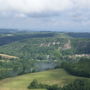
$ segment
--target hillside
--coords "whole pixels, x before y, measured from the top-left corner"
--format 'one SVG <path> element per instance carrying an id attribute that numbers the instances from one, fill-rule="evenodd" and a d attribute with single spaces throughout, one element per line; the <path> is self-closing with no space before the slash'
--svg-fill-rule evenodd
<path id="1" fill-rule="evenodd" d="M 11 78 L 8 78 L 0 81 L 0 90 L 16 90 L 14 89 L 21 90 L 27 90 L 27 87 L 33 79 L 36 79 L 40 82 L 44 84 L 50 84 L 48 85 L 57 84 L 60 86 L 62 86 L 69 83 L 78 78 L 80 78 L 75 76 L 70 75 L 62 69 L 57 69 L 55 70 L 50 70 L 42 72 L 33 73 L 31 74 L 27 74 Z"/>
<path id="2" fill-rule="evenodd" d="M 6 40 L 2 42 L 2 39 L 1 42 L 2 44 L 6 44 L 1 46 L 0 47 L 0 54 L 3 55 L 8 55 L 18 57 L 17 60 L 7 60 L 11 62 L 6 62 L 6 60 L 5 58 L 2 58 L 1 56 L 0 69 L 0 73 L 1 71 L 0 78 L 1 79 L 8 77 L 19 75 L 26 73 L 34 72 L 39 71 L 45 70 L 48 69 L 52 69 L 54 68 L 63 61 L 65 61 L 69 62 L 70 60 L 74 61 L 78 61 L 76 60 L 72 60 L 73 58 L 72 56 L 76 57 L 77 54 L 81 56 L 83 54 L 90 54 L 90 40 L 88 39 L 77 39 L 69 37 L 67 34 L 63 33 L 45 32 L 34 32 L 30 33 L 14 33 L 14 35 L 15 36 L 10 36 L 9 38 L 5 37 L 2 38 Z M 67 58 L 68 56 L 72 58 Z M 7 44 L 6 43 L 5 41 L 7 41 Z M 9 39 L 10 42 L 8 42 Z M 13 38 L 13 37 L 14 37 L 14 41 Z M 60 68 L 60 65 L 59 66 Z"/>
<path id="3" fill-rule="evenodd" d="M 90 70 L 88 69 L 90 65 L 89 65 L 88 61 L 90 61 L 90 39 L 84 38 L 78 38 L 70 37 L 68 34 L 64 33 L 38 32 L 34 32 L 30 33 L 15 33 L 11 36 L 6 36 L 12 34 L 4 34 L 4 36 L 2 37 L 0 37 L 1 44 L 0 49 L 0 81 L 1 79 L 0 87 L 6 90 L 7 89 L 11 87 L 11 90 L 16 87 L 20 89 L 23 88 L 26 90 L 27 85 L 34 79 L 37 79 L 39 82 L 49 84 L 57 84 L 62 86 L 69 83 L 73 81 L 77 78 L 80 78 L 77 76 L 86 77 L 90 77 L 90 73 L 88 73 Z M 66 70 L 64 70 L 60 68 L 64 68 Z M 51 69 L 56 69 L 54 70 L 49 70 Z M 33 74 L 28 74 L 28 73 L 32 73 Z M 10 77 L 14 77 L 15 78 L 10 78 Z M 84 59 L 85 63 L 83 61 Z M 47 70 L 49 71 L 44 71 Z M 71 76 L 74 75 L 76 76 Z M 30 81 L 27 80 L 29 79 Z M 87 59 L 87 63 L 86 61 Z M 80 64 L 79 62 L 80 60 Z"/>
<path id="4" fill-rule="evenodd" d="M 54 51 L 57 51 L 58 49 L 58 53 L 60 53 L 60 49 L 64 49 L 62 50 L 66 49 L 64 50 L 70 49 L 70 45 L 69 47 L 70 44 L 68 44 L 68 38 L 57 37 L 53 36 L 55 37 L 47 37 L 47 36 L 42 38 L 42 37 L 44 35 L 42 34 L 41 34 L 42 36 L 38 36 L 40 37 L 39 38 L 33 37 L 35 38 L 24 38 L 24 40 L 17 41 L 9 44 L 4 45 L 0 47 L 0 53 L 8 54 L 19 57 L 23 57 L 33 59 L 39 59 L 43 60 L 47 59 L 48 54 L 50 58 L 51 57 L 51 59 L 56 58 L 57 58 L 54 53 Z M 51 55 L 50 54 L 51 52 Z"/>
<path id="5" fill-rule="evenodd" d="M 90 43 L 90 39 L 88 39 L 83 37 L 83 38 L 78 37 L 80 38 L 73 38 L 69 37 L 69 35 L 65 33 L 57 33 L 45 32 L 41 32 L 43 33 L 37 32 L 39 33 L 27 33 L 29 34 L 19 33 L 12 35 L 14 36 L 9 36 L 1 37 L 0 40 L 0 53 L 3 54 L 8 54 L 10 55 L 19 57 L 32 59 L 47 60 L 47 56 L 48 57 L 52 60 L 56 60 L 58 58 L 56 54 L 57 53 L 61 55 L 65 55 L 78 54 L 90 54 L 90 48 L 89 50 Z M 74 33 L 74 35 L 78 35 L 76 34 Z M 80 34 L 81 36 L 83 35 L 81 34 Z"/>
<path id="6" fill-rule="evenodd" d="M 0 46 L 7 45 L 5 44 L 13 43 L 13 42 L 22 40 L 30 38 L 41 38 L 50 37 L 54 37 L 55 35 L 55 34 L 51 32 L 52 33 L 38 33 L 40 32 L 36 33 L 33 33 L 32 32 L 30 33 L 31 32 L 27 33 L 19 32 L 21 33 L 17 32 L 19 33 L 12 33 L 0 34 Z"/>
<path id="7" fill-rule="evenodd" d="M 90 39 L 90 33 L 86 32 L 88 33 L 82 33 L 76 32 L 78 33 L 73 32 L 75 33 L 72 32 L 71 33 L 67 33 L 70 37 L 79 38 L 86 38 Z"/>

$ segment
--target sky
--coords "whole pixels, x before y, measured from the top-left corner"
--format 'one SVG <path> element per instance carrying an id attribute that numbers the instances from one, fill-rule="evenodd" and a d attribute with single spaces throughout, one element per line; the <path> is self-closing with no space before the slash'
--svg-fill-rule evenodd
<path id="1" fill-rule="evenodd" d="M 90 32 L 90 0 L 0 0 L 0 28 L 16 28 L 22 30 L 22 29 L 27 30 L 25 29 L 32 30 L 42 30 L 50 31 L 48 30 L 57 31 L 75 31 L 86 32 Z"/>

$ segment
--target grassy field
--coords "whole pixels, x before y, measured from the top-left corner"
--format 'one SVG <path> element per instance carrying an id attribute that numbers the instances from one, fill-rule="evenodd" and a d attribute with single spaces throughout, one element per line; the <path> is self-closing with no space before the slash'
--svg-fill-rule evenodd
<path id="1" fill-rule="evenodd" d="M 15 77 L 5 79 L 0 81 L 0 90 L 28 90 L 27 87 L 33 79 L 37 79 L 38 81 L 38 82 L 51 85 L 52 84 L 59 84 L 57 85 L 62 86 L 66 84 L 71 82 L 77 78 L 81 78 L 79 77 L 78 77 L 70 75 L 62 69 L 57 69 L 55 70 L 51 70 L 40 72 L 27 74 Z M 42 90 L 44 89 L 40 89 L 38 90 Z"/>

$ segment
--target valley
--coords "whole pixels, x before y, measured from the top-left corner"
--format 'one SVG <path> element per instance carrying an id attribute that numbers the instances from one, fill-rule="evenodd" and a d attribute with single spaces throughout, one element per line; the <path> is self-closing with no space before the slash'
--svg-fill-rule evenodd
<path id="1" fill-rule="evenodd" d="M 90 64 L 90 40 L 89 33 L 81 34 L 83 33 L 75 33 L 49 32 L 12 32 L 14 33 L 9 32 L 7 33 L 1 33 L 0 36 L 0 90 L 16 90 L 14 89 L 21 90 L 53 90 L 48 88 L 60 88 L 55 90 L 68 90 L 67 87 L 75 82 L 75 83 L 79 83 L 80 80 L 84 80 L 87 84 L 85 84 L 85 87 L 90 88 L 89 86 L 90 84 L 90 72 L 89 68 Z M 28 87 L 33 81 L 35 78 L 40 84 L 42 86 L 38 86 L 39 84 L 36 84 L 37 86 L 39 88 L 33 87 L 30 89 Z M 58 86 L 53 86 L 53 85 L 57 85 Z M 76 87 L 71 86 L 74 88 Z M 80 87 L 82 86 L 77 86 Z M 87 34 L 87 38 L 86 36 Z"/>

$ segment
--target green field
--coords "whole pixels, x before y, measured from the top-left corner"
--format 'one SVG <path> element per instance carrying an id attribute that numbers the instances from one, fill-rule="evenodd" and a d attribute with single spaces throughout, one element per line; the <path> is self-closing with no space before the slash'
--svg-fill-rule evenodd
<path id="1" fill-rule="evenodd" d="M 5 79 L 0 81 L 0 90 L 28 90 L 27 87 L 33 79 L 37 79 L 38 81 L 38 82 L 51 85 L 52 84 L 59 84 L 57 85 L 62 86 L 66 84 L 71 82 L 77 78 L 81 78 L 79 77 L 78 77 L 70 75 L 62 69 L 57 69 L 55 70 L 51 70 L 40 72 L 27 74 L 15 77 Z M 41 90 L 43 90 L 42 88 Z"/>

